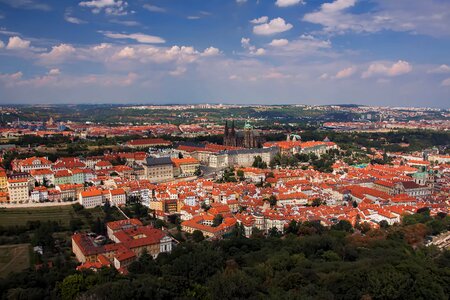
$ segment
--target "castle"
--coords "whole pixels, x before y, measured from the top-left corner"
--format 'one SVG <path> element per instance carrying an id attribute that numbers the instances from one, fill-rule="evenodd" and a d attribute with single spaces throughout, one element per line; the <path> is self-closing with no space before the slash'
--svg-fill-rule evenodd
<path id="1" fill-rule="evenodd" d="M 259 133 L 254 130 L 252 125 L 247 122 L 245 123 L 243 132 L 236 132 L 234 120 L 232 121 L 231 130 L 228 126 L 228 121 L 225 122 L 225 127 L 224 134 L 223 145 L 227 146 L 238 147 L 251 148 L 255 148 L 260 147 L 263 142 Z"/>

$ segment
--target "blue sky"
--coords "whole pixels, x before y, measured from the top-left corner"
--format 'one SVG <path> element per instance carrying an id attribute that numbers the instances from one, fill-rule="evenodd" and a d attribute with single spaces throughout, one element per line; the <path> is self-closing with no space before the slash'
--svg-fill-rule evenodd
<path id="1" fill-rule="evenodd" d="M 0 103 L 208 103 L 319 104 L 352 103 L 373 105 L 450 107 L 450 1 L 444 0 L 168 0 L 0 0 Z"/>

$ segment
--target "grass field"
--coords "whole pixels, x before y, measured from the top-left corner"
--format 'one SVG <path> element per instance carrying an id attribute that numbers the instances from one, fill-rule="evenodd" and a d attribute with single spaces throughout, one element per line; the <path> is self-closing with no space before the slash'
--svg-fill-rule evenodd
<path id="1" fill-rule="evenodd" d="M 75 213 L 71 205 L 66 206 L 51 207 L 33 208 L 7 208 L 9 209 L 1 208 L 0 211 L 0 225 L 4 226 L 25 225 L 28 221 L 39 221 L 43 222 L 48 221 L 56 221 L 63 225 L 67 225 L 72 217 Z"/>
<path id="2" fill-rule="evenodd" d="M 30 244 L 18 244 L 16 245 L 8 245 L 0 246 L 0 278 L 4 278 L 7 275 L 12 272 L 18 272 L 24 270 L 30 266 Z"/>
<path id="3" fill-rule="evenodd" d="M 76 218 L 80 218 L 86 225 L 90 222 L 81 214 L 77 214 L 71 205 L 66 205 L 64 206 L 33 208 L 0 208 L 0 226 L 6 226 L 4 227 L 19 225 L 25 225 L 29 221 L 39 221 L 43 222 L 50 221 L 55 221 L 64 226 L 68 225 L 71 219 Z M 92 209 L 87 210 L 91 215 L 90 219 L 95 221 L 97 217 L 103 220 L 104 214 L 101 208 L 97 207 Z M 118 220 L 123 218 L 116 209 L 113 214 Z"/>

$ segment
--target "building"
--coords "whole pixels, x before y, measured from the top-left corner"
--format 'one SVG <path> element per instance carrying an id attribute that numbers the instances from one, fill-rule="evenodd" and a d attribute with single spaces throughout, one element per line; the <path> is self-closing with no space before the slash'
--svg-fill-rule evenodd
<path id="1" fill-rule="evenodd" d="M 93 208 L 97 206 L 101 206 L 103 203 L 103 194 L 101 190 L 93 189 L 94 190 L 89 190 L 80 192 L 79 197 L 79 202 L 83 207 L 88 208 Z"/>
<path id="2" fill-rule="evenodd" d="M 413 181 L 406 181 L 402 182 L 397 182 L 394 189 L 394 193 L 397 194 L 407 194 L 408 196 L 419 197 L 423 197 L 431 195 L 431 188 L 428 186 L 424 185 L 420 185 L 416 183 Z"/>
<path id="3" fill-rule="evenodd" d="M 94 267 L 94 269 L 105 266 L 113 266 L 122 273 L 126 273 L 129 265 L 144 253 L 147 253 L 155 258 L 161 253 L 170 253 L 172 250 L 172 239 L 165 233 L 161 230 L 153 228 L 150 226 L 143 226 L 139 220 L 133 219 L 107 223 L 107 227 L 108 237 L 116 243 L 112 244 L 104 244 L 105 237 L 101 236 L 94 236 L 84 233 L 77 233 L 72 236 L 72 250 L 78 261 L 82 263 L 77 269 L 85 269 Z"/>
<path id="4" fill-rule="evenodd" d="M 30 174 L 35 180 L 37 182 L 41 185 L 45 185 L 46 186 L 50 185 L 55 184 L 55 177 L 53 171 L 50 169 L 35 169 L 37 170 L 32 170 L 31 169 Z"/>
<path id="5" fill-rule="evenodd" d="M 142 222 L 138 219 L 134 218 L 131 219 L 128 219 L 110 222 L 109 221 L 106 225 L 107 229 L 107 234 L 108 238 L 117 243 L 119 242 L 119 241 L 115 235 L 115 233 L 121 230 L 124 230 L 129 229 L 135 227 L 139 227 L 143 226 Z"/>
<path id="6" fill-rule="evenodd" d="M 259 147 L 262 143 L 262 138 L 259 133 L 255 131 L 252 125 L 248 122 L 245 123 L 243 132 L 237 132 L 235 128 L 235 124 L 233 119 L 231 129 L 228 127 L 228 123 L 226 120 L 224 132 L 223 145 L 227 146 L 238 147 L 251 148 L 255 148 Z"/>
<path id="7" fill-rule="evenodd" d="M 196 172 L 200 165 L 200 162 L 196 159 L 192 157 L 189 157 L 185 158 L 172 158 L 172 161 L 174 165 L 174 176 L 193 176 L 195 172 Z"/>
<path id="8" fill-rule="evenodd" d="M 9 179 L 8 182 L 8 189 L 10 201 L 10 203 L 24 203 L 29 201 L 29 192 L 30 192 L 28 179 L 24 178 L 20 178 L 22 179 Z"/>
<path id="9" fill-rule="evenodd" d="M 172 180 L 174 177 L 173 165 L 172 161 L 170 157 L 148 157 L 143 165 L 146 179 L 147 179 L 151 182 L 160 182 Z"/>
<path id="10" fill-rule="evenodd" d="M 52 162 L 45 157 L 31 157 L 26 159 L 20 160 L 13 160 L 11 164 L 13 170 L 19 172 L 30 172 L 31 170 L 42 169 L 51 169 L 52 165 Z"/>
<path id="11" fill-rule="evenodd" d="M 56 190 L 60 192 L 60 200 L 65 201 L 74 201 L 77 199 L 77 195 L 83 191 L 84 191 L 84 186 L 81 184 L 61 184 L 56 187 Z"/>
<path id="12" fill-rule="evenodd" d="M 201 214 L 203 215 L 198 215 L 189 220 L 185 221 L 181 223 L 182 230 L 192 234 L 195 230 L 201 231 L 205 237 L 210 238 L 217 238 L 222 236 L 232 231 L 237 221 L 234 217 L 224 217 L 222 223 L 214 227 L 213 224 L 214 216 L 210 214 Z"/>
<path id="13" fill-rule="evenodd" d="M 0 168 L 0 191 L 5 191 L 7 188 L 8 183 L 8 179 L 6 173 L 4 169 Z"/>
<path id="14" fill-rule="evenodd" d="M 215 168 L 223 168 L 233 166 L 248 167 L 252 166 L 254 161 L 255 157 L 260 156 L 264 162 L 268 165 L 275 156 L 280 150 L 276 147 L 272 147 L 268 148 L 255 148 L 251 149 L 231 150 L 222 151 L 210 156 L 209 166 Z"/>
<path id="15" fill-rule="evenodd" d="M 126 143 L 126 146 L 132 148 L 138 149 L 161 146 L 163 147 L 167 147 L 172 145 L 173 144 L 169 141 L 159 138 L 155 138 L 151 139 L 142 139 L 132 140 Z"/>
<path id="16" fill-rule="evenodd" d="M 126 204 L 126 199 L 127 199 L 125 191 L 123 189 L 119 188 L 119 189 L 110 190 L 109 193 L 109 199 L 111 206 L 121 206 Z"/>

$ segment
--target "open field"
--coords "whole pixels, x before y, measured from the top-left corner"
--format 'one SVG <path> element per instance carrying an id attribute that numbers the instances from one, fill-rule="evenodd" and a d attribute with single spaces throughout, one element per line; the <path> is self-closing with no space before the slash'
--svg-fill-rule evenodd
<path id="1" fill-rule="evenodd" d="M 4 227 L 26 225 L 28 221 L 39 221 L 43 222 L 50 221 L 55 221 L 64 226 L 68 226 L 71 219 L 78 218 L 82 220 L 85 224 L 89 224 L 89 221 L 95 220 L 98 218 L 103 219 L 105 215 L 100 207 L 84 210 L 90 214 L 88 218 L 84 214 L 75 212 L 72 205 L 66 205 L 62 206 L 58 206 L 23 208 L 0 208 L 0 226 L 6 226 Z M 122 219 L 123 217 L 117 210 L 113 210 L 113 214 L 115 218 Z"/>
<path id="2" fill-rule="evenodd" d="M 18 272 L 23 270 L 29 267 L 30 263 L 30 244 L 17 244 L 15 245 L 8 245 L 0 246 L 0 278 L 4 278 L 7 275 L 12 272 Z"/>
<path id="3" fill-rule="evenodd" d="M 62 225 L 68 225 L 71 218 L 75 213 L 72 206 L 59 206 L 57 207 L 27 208 L 14 208 L 10 209 L 2 208 L 0 210 L 0 226 L 6 226 L 25 225 L 29 221 L 39 221 L 43 222 L 50 221 L 56 221 Z"/>

